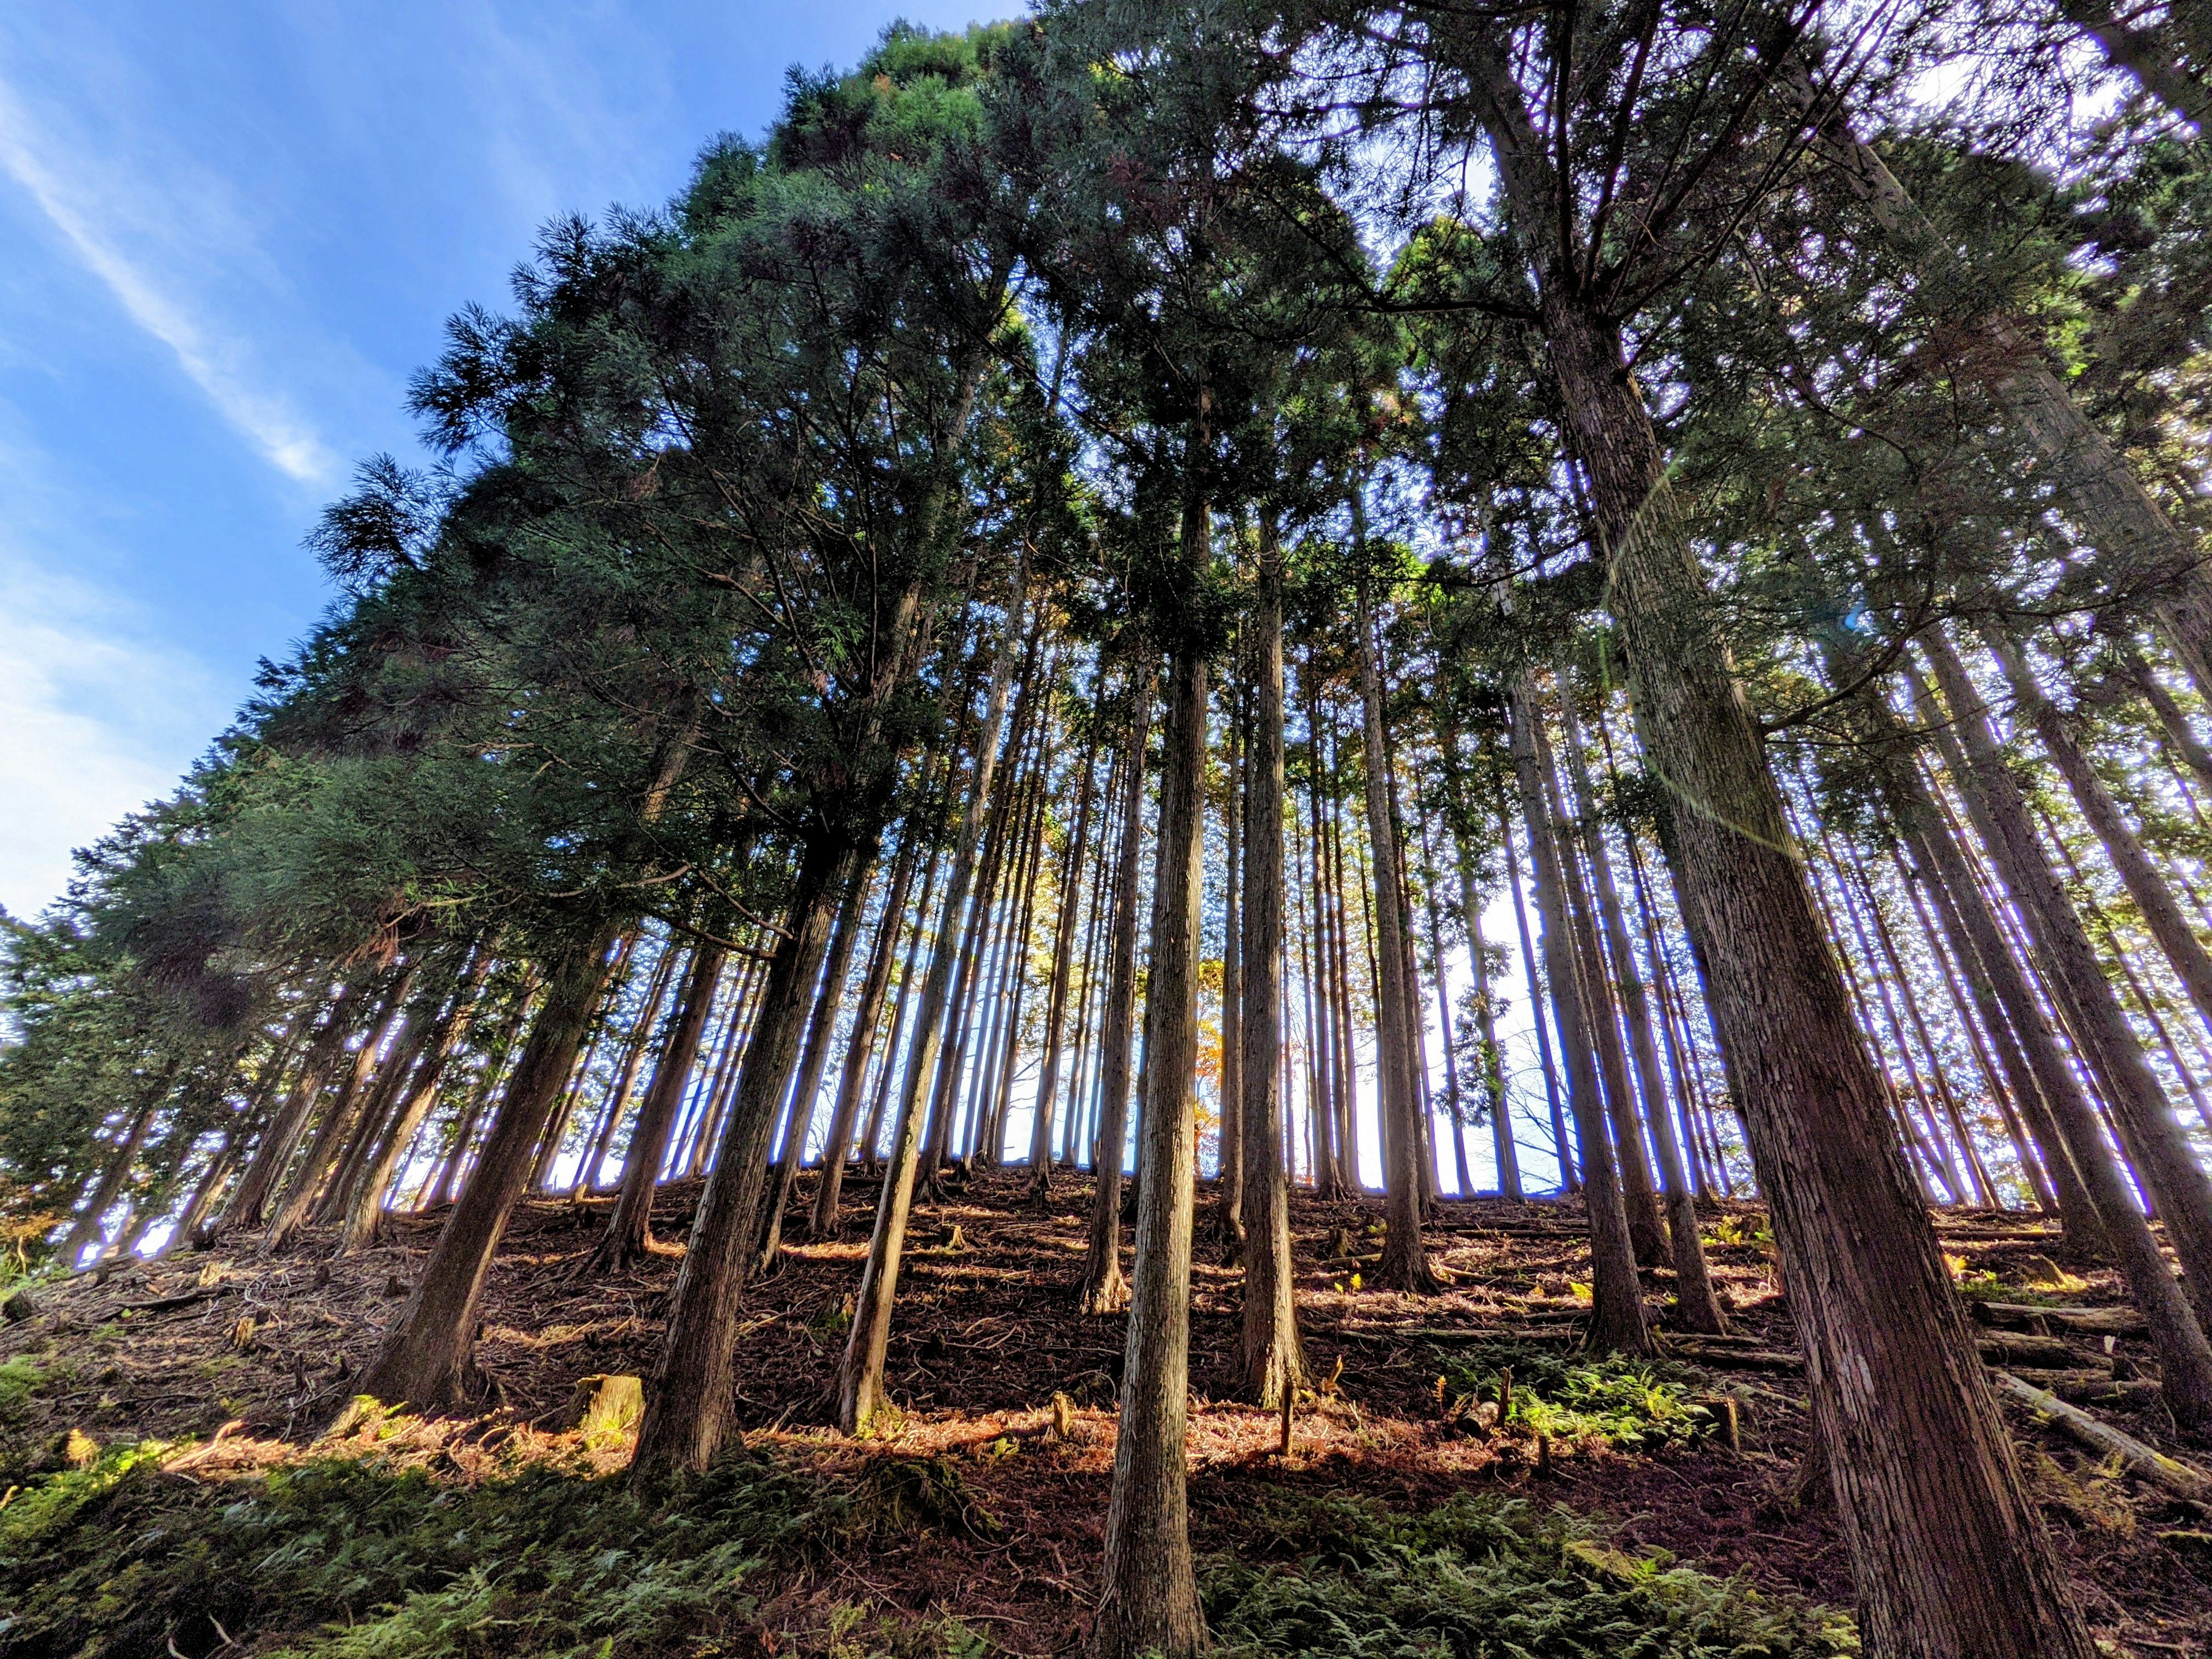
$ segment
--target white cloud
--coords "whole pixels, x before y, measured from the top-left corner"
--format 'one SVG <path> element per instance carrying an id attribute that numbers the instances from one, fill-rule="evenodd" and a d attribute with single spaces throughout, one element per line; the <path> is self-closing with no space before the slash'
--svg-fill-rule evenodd
<path id="1" fill-rule="evenodd" d="M 106 287 L 132 321 L 173 352 L 180 368 L 221 414 L 276 468 L 301 483 L 326 480 L 336 471 L 335 457 L 281 394 L 257 383 L 250 364 L 251 345 L 152 274 L 157 262 L 131 252 L 129 242 L 149 240 L 145 229 L 161 217 L 142 197 L 146 188 L 86 161 L 76 145 L 58 141 L 42 131 L 13 89 L 0 82 L 0 166 L 21 187 L 81 261 Z M 184 228 L 172 222 L 161 228 L 172 234 Z"/>
<path id="2" fill-rule="evenodd" d="M 0 902 L 16 916 L 33 916 L 60 894 L 71 873 L 70 852 L 97 839 L 125 815 L 167 793 L 224 717 L 226 697 L 196 659 L 158 642 L 149 621 L 115 598 L 0 555 Z"/>

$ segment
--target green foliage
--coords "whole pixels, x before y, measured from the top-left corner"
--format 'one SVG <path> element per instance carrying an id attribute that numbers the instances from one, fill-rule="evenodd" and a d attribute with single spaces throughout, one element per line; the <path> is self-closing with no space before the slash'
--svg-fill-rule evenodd
<path id="1" fill-rule="evenodd" d="M 224 1632 L 302 1659 L 431 1659 L 431 1656 L 623 1656 L 665 1653 L 678 1636 L 719 1631 L 750 1616 L 748 1582 L 766 1561 L 792 1558 L 842 1521 L 843 1499 L 766 1462 L 739 1456 L 661 1501 L 636 1495 L 625 1481 L 538 1465 L 478 1486 L 441 1486 L 418 1470 L 393 1474 L 374 1462 L 325 1460 L 244 1480 L 202 1483 L 160 1471 L 168 1445 L 151 1442 L 112 1449 L 91 1467 L 41 1480 L 0 1514 L 0 1656 L 81 1656 L 85 1659 L 161 1653 L 171 1639 L 191 1651 L 208 1651 Z"/>
<path id="2" fill-rule="evenodd" d="M 1715 1420 L 1706 1407 L 1692 1402 L 1692 1396 L 1710 1389 L 1683 1366 L 1611 1354 L 1591 1358 L 1534 1344 L 1504 1341 L 1456 1348 L 1441 1359 L 1449 1394 L 1494 1401 L 1504 1370 L 1511 1368 L 1513 1378 L 1508 1422 L 1565 1441 L 1596 1436 L 1625 1450 L 1646 1450 L 1685 1444 L 1712 1432 Z"/>
<path id="3" fill-rule="evenodd" d="M 1216 1561 L 1205 1583 L 1207 1618 L 1223 1659 L 1331 1656 L 1331 1659 L 1798 1659 L 1859 1652 L 1850 1618 L 1674 1565 L 1662 1553 L 1638 1560 L 1617 1552 L 1565 1510 L 1544 1514 L 1521 1499 L 1462 1495 L 1424 1516 L 1404 1518 L 1348 1498 L 1272 1498 L 1262 1521 L 1280 1541 L 1304 1552 L 1295 1568 Z"/>
<path id="4" fill-rule="evenodd" d="M 0 1423 L 10 1422 L 19 1418 L 29 1398 L 44 1379 L 46 1366 L 34 1356 L 21 1353 L 0 1365 Z"/>

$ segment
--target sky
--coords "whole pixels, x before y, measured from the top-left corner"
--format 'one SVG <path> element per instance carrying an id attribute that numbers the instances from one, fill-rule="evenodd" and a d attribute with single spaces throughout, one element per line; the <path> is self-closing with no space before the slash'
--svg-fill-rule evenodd
<path id="1" fill-rule="evenodd" d="M 28 918 L 62 893 L 74 849 L 173 786 L 249 694 L 258 659 L 283 658 L 333 596 L 301 538 L 368 455 L 417 453 L 404 399 L 410 372 L 436 356 L 446 318 L 471 301 L 498 306 L 539 228 L 559 215 L 659 204 L 682 185 L 694 155 L 719 131 L 757 137 L 775 114 L 787 65 L 849 64 L 895 16 L 943 28 L 1018 9 L 975 0 L 662 0 L 624 5 L 579 0 L 386 0 L 374 7 L 228 0 L 218 5 L 114 0 L 98 5 L 0 9 L 0 907 Z"/>

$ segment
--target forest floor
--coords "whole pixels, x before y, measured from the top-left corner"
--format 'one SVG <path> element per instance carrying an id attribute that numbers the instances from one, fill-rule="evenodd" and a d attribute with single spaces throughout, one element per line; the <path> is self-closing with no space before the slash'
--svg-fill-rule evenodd
<path id="1" fill-rule="evenodd" d="M 583 1376 L 650 1373 L 681 1247 L 613 1279 L 583 1272 L 606 1205 L 533 1202 L 512 1228 L 489 1279 L 480 1357 L 495 1387 L 480 1416 L 431 1421 L 367 1414 L 340 1436 L 325 1434 L 428 1249 L 440 1217 L 398 1218 L 387 1246 L 333 1261 L 319 1236 L 276 1258 L 233 1241 L 38 1289 L 39 1311 L 0 1334 L 0 1654 L 277 1653 L 1062 1654 L 1086 1627 L 1110 1482 L 1123 1322 L 1076 1313 L 1089 1182 L 1063 1175 L 1043 1210 L 1025 1202 L 1025 1172 L 987 1174 L 916 1212 L 890 1360 L 898 1419 L 884 1434 L 852 1441 L 829 1427 L 828 1395 L 855 1290 L 874 1183 L 851 1180 L 845 1241 L 793 1243 L 748 1295 L 736 1383 L 748 1451 L 726 1484 L 614 1512 L 628 1441 L 560 1428 L 562 1409 Z M 1802 1385 L 1759 1210 L 1734 1204 L 1707 1211 L 1709 1251 L 1737 1334 L 1651 1364 L 1592 1363 L 1577 1351 L 1589 1261 L 1575 1203 L 1444 1202 L 1429 1238 L 1450 1284 L 1418 1299 L 1360 1285 L 1380 1239 L 1380 1203 L 1299 1198 L 1293 1210 L 1300 1319 L 1318 1392 L 1298 1407 L 1286 1455 L 1279 1417 L 1237 1401 L 1237 1275 L 1203 1237 L 1193 1291 L 1189 1504 L 1211 1620 L 1232 1652 L 1486 1653 L 1509 1634 L 1531 1653 L 1850 1652 L 1849 1565 L 1824 1480 L 1797 1492 L 1806 1437 Z M 2212 1652 L 2212 1529 L 2203 1511 L 2122 1476 L 2014 1410 L 2024 1465 L 2099 1634 L 2118 1653 Z M 2054 1237 L 2026 1217 L 1946 1212 L 1938 1224 L 1964 1293 L 2016 1302 L 2118 1304 L 2110 1272 L 2052 1277 Z M 660 1237 L 681 1239 L 697 1188 L 669 1188 L 655 1212 Z M 2171 1445 L 2156 1406 L 2106 1419 Z M 1484 1419 L 1510 1365 L 1515 1404 L 1502 1429 Z M 559 1553 L 563 1527 L 592 1534 L 599 1553 Z M 2082 1338 L 2080 1366 L 2110 1367 L 2102 1342 Z M 377 1498 L 349 1493 L 348 1469 L 373 1472 Z M 1668 1274 L 1646 1274 L 1656 1313 Z"/>

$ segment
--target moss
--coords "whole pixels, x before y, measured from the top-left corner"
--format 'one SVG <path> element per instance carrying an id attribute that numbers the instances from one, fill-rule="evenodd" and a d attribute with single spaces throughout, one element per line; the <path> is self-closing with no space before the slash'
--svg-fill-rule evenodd
<path id="1" fill-rule="evenodd" d="M 1301 1556 L 1295 1565 L 1256 1566 L 1227 1559 L 1210 1564 L 1205 1586 L 1207 1617 L 1222 1659 L 1831 1659 L 1860 1651 L 1849 1617 L 1674 1565 L 1665 1555 L 1626 1556 L 1563 1509 L 1544 1514 L 1522 1500 L 1463 1495 L 1425 1516 L 1407 1518 L 1355 1500 L 1277 1498 L 1266 1505 L 1261 1530 Z"/>

